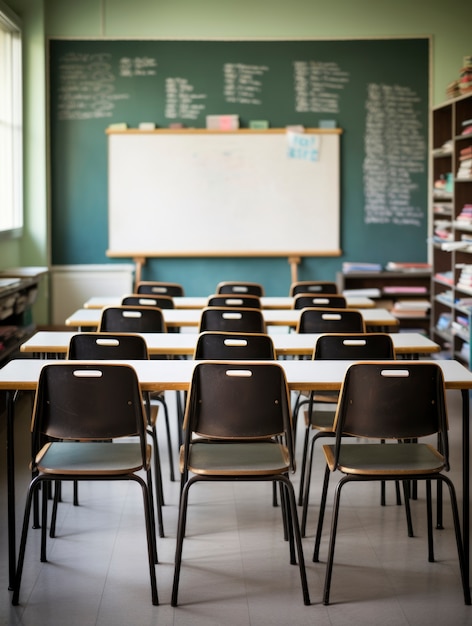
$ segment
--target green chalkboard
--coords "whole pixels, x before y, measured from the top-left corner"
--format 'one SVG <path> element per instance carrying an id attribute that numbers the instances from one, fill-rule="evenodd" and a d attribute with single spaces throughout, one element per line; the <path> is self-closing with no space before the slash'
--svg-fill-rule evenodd
<path id="1" fill-rule="evenodd" d="M 104 263 L 108 246 L 107 137 L 105 131 L 110 124 L 125 122 L 131 128 L 150 121 L 163 128 L 178 122 L 186 127 L 205 128 L 207 115 L 238 115 L 240 127 L 248 127 L 251 120 L 266 120 L 273 129 L 293 125 L 315 128 L 330 120 L 343 130 L 341 138 L 341 258 L 327 260 L 326 270 L 338 269 L 343 260 L 386 262 L 392 260 L 424 261 L 426 257 L 427 215 L 427 157 L 429 94 L 429 38 L 359 40 L 193 41 L 147 40 L 50 40 L 49 88 L 52 222 L 52 259 L 54 264 Z M 177 260 L 166 260 L 169 274 L 189 273 L 189 262 L 183 267 Z M 267 267 L 261 259 L 262 272 L 267 274 Z"/>

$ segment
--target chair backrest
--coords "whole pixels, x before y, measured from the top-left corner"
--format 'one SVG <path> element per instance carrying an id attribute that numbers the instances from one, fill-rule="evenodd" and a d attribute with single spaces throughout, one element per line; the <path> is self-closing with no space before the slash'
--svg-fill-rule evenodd
<path id="1" fill-rule="evenodd" d="M 379 361 L 353 364 L 346 373 L 339 400 L 334 426 L 336 433 L 336 446 L 338 454 L 343 433 L 359 437 L 383 439 L 414 439 L 440 433 L 441 451 L 447 462 L 448 452 L 447 425 L 447 413 L 445 399 L 444 382 L 441 368 L 435 362 L 403 361 Z"/>
<path id="2" fill-rule="evenodd" d="M 261 310 L 256 309 L 229 307 L 207 307 L 202 310 L 200 323 L 199 332 L 210 331 L 260 333 L 266 333 L 265 321 Z"/>
<path id="3" fill-rule="evenodd" d="M 161 309 L 147 306 L 143 307 L 123 306 L 117 307 L 107 307 L 103 309 L 98 330 L 104 332 L 144 333 L 145 332 L 166 332 L 166 326 Z"/>
<path id="4" fill-rule="evenodd" d="M 167 295 L 173 297 L 180 297 L 184 296 L 184 290 L 181 284 L 156 281 L 140 281 L 136 286 L 135 292 L 139 294 L 162 295 Z"/>
<path id="5" fill-rule="evenodd" d="M 327 281 L 298 281 L 291 284 L 289 295 L 293 297 L 299 294 L 303 294 L 314 295 L 324 293 L 337 294 L 338 292 L 337 284 L 335 282 Z"/>
<path id="6" fill-rule="evenodd" d="M 251 333 L 235 333 L 213 332 L 204 332 L 199 335 L 194 353 L 194 360 L 276 360 L 276 355 L 274 345 L 271 337 L 267 334 Z"/>
<path id="7" fill-rule="evenodd" d="M 319 337 L 316 342 L 313 358 L 318 359 L 341 360 L 394 359 L 395 355 L 393 342 L 391 336 L 386 333 L 344 333 L 340 334 L 326 334 Z"/>
<path id="8" fill-rule="evenodd" d="M 59 362 L 45 365 L 40 373 L 33 411 L 32 429 L 33 433 L 33 449 L 37 450 L 45 436 L 50 438 L 62 440 L 99 440 L 135 436 L 140 436 L 143 456 L 145 452 L 145 416 L 140 387 L 135 370 L 126 364 L 95 363 L 91 364 Z"/>
<path id="9" fill-rule="evenodd" d="M 260 298 L 259 296 L 249 295 L 233 295 L 229 294 L 227 295 L 221 294 L 223 295 L 215 295 L 208 297 L 207 306 L 249 308 L 262 308 Z"/>
<path id="10" fill-rule="evenodd" d="M 174 309 L 174 301 L 172 296 L 164 296 L 158 295 L 154 296 L 142 294 L 143 295 L 135 294 L 134 294 L 123 297 L 120 305 L 131 306 L 151 306 L 156 307 L 162 309 Z"/>
<path id="11" fill-rule="evenodd" d="M 216 294 L 224 294 L 247 295 L 253 295 L 261 297 L 265 295 L 263 286 L 261 284 L 252 282 L 226 281 L 221 281 L 216 288 Z"/>
<path id="12" fill-rule="evenodd" d="M 350 309 L 334 309 L 312 308 L 306 308 L 301 310 L 299 322 L 297 328 L 297 332 L 302 333 L 336 333 L 343 332 L 358 333 L 356 332 L 365 333 L 365 326 L 363 316 L 358 310 Z"/>
<path id="13" fill-rule="evenodd" d="M 207 361 L 195 365 L 187 401 L 184 423 L 187 444 L 193 432 L 214 439 L 257 439 L 285 435 L 288 449 L 292 451 L 292 430 L 289 394 L 283 368 L 277 363 L 259 363 Z"/>
<path id="14" fill-rule="evenodd" d="M 344 296 L 337 294 L 330 294 L 314 295 L 300 294 L 294 297 L 293 306 L 294 309 L 298 309 L 318 307 L 325 308 L 346 308 L 347 306 L 346 298 Z"/>
<path id="15" fill-rule="evenodd" d="M 71 360 L 139 360 L 145 360 L 149 358 L 147 346 L 143 337 L 139 335 L 129 334 L 116 334 L 107 332 L 101 333 L 79 333 L 72 336 L 69 344 L 67 358 Z"/>

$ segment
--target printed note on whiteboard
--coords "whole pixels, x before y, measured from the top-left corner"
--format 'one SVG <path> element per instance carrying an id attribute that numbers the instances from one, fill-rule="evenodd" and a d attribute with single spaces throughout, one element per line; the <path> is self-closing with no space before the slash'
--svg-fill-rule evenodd
<path id="1" fill-rule="evenodd" d="M 288 158 L 315 162 L 319 161 L 320 135 L 315 135 L 289 131 L 287 133 L 287 154 Z"/>

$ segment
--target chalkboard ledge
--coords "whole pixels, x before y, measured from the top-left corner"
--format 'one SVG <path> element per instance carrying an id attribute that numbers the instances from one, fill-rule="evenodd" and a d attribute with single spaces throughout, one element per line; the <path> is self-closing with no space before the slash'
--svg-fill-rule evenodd
<path id="1" fill-rule="evenodd" d="M 242 128 L 235 130 L 213 130 L 202 128 L 184 128 L 180 129 L 168 128 L 161 128 L 149 130 L 136 128 L 118 129 L 109 128 L 105 130 L 107 135 L 118 134 L 208 134 L 219 134 L 223 135 L 234 134 L 249 134 L 253 135 L 260 134 L 280 134 L 285 133 L 290 129 L 284 128 L 254 129 Z M 335 134 L 340 135 L 344 131 L 339 128 L 305 128 L 303 132 L 309 134 Z"/>

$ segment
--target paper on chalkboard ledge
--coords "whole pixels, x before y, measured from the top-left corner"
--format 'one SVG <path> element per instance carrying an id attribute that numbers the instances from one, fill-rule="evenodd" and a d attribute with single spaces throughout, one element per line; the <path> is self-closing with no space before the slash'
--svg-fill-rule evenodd
<path id="1" fill-rule="evenodd" d="M 239 129 L 239 115 L 206 115 L 206 127 L 208 130 L 212 130 L 231 131 Z"/>

